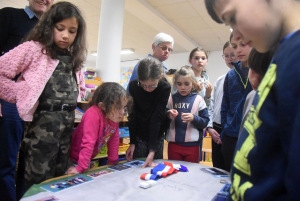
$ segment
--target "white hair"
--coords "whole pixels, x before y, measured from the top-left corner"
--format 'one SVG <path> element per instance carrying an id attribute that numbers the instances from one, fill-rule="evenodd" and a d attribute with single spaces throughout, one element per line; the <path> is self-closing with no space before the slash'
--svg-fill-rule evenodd
<path id="1" fill-rule="evenodd" d="M 158 33 L 160 34 L 157 34 L 154 38 L 153 42 L 154 46 L 158 46 L 160 43 L 167 42 L 171 43 L 171 44 L 173 48 L 174 42 L 173 37 L 167 34 L 163 33 Z"/>

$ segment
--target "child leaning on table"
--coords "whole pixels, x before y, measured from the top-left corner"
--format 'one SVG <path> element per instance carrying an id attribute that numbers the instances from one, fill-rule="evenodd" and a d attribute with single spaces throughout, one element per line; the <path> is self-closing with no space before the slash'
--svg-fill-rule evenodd
<path id="1" fill-rule="evenodd" d="M 174 81 L 173 85 L 177 87 L 177 92 L 169 97 L 169 100 L 167 105 L 168 111 L 168 117 L 172 120 L 168 132 L 167 130 L 166 139 L 169 142 L 168 147 L 168 159 L 173 160 L 178 160 L 191 162 L 198 163 L 199 159 L 200 148 L 199 143 L 202 142 L 203 130 L 207 125 L 209 121 L 209 117 L 207 108 L 205 102 L 202 97 L 198 94 L 200 90 L 200 87 L 192 69 L 184 66 L 177 70 L 174 76 Z"/>
<path id="2" fill-rule="evenodd" d="M 118 162 L 119 132 L 119 123 L 122 119 L 128 107 L 130 107 L 132 100 L 129 94 L 119 83 L 107 82 L 99 86 L 96 90 L 90 103 L 90 106 L 84 114 L 80 123 L 73 132 L 70 153 L 70 164 L 74 165 L 67 170 L 66 174 L 74 174 L 81 173 L 89 168 L 90 161 L 98 154 L 100 149 L 107 143 L 108 147 L 108 164 L 114 164 Z"/>

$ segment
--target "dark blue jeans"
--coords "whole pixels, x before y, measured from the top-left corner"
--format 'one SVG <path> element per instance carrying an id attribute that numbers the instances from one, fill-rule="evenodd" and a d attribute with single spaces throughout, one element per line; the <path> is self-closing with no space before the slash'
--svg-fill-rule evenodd
<path id="1" fill-rule="evenodd" d="M 15 104 L 13 104 L 0 100 L 2 108 L 2 117 L 0 120 L 0 200 L 14 201 L 17 200 L 16 184 L 15 180 L 16 170 L 16 165 L 17 157 L 24 130 L 24 123 L 19 116 L 17 109 Z M 20 198 L 20 195 L 17 197 Z"/>

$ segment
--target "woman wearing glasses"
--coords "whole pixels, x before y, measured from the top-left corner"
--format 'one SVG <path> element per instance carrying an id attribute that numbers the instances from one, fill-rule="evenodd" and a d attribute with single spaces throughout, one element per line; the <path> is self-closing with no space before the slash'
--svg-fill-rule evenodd
<path id="1" fill-rule="evenodd" d="M 152 57 L 149 57 L 144 59 L 139 63 L 137 71 L 138 79 L 129 83 L 129 91 L 134 101 L 134 105 L 132 111 L 129 115 L 130 145 L 126 152 L 126 157 L 128 161 L 137 158 L 147 158 L 143 167 L 151 166 L 150 167 L 155 166 L 153 159 L 163 159 L 163 144 L 164 133 L 169 125 L 169 123 L 166 114 L 166 107 L 170 93 L 171 87 L 170 85 L 163 76 L 163 68 L 160 61 Z"/>
<path id="2" fill-rule="evenodd" d="M 174 41 L 172 37 L 170 35 L 163 33 L 158 33 L 154 38 L 152 45 L 152 49 L 153 51 L 152 55 L 148 53 L 148 57 L 153 57 L 157 59 L 162 62 L 166 61 L 172 52 L 173 50 Z M 132 81 L 137 79 L 137 70 L 139 63 L 137 63 L 133 70 L 132 74 L 130 78 L 129 83 Z M 162 63 L 162 67 L 163 66 L 165 72 L 168 70 L 166 66 Z M 128 85 L 126 90 L 129 91 L 129 85 Z"/>

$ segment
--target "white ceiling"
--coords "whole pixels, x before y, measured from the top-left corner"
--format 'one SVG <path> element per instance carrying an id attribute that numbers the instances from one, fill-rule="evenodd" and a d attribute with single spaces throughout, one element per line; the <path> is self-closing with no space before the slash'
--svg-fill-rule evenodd
<path id="1" fill-rule="evenodd" d="M 208 15 L 204 4 L 204 0 L 125 0 L 125 7 L 122 48 L 133 48 L 136 52 L 133 54 L 120 56 L 122 61 L 144 58 L 149 53 L 151 53 L 151 46 L 154 37 L 158 32 L 163 32 L 173 36 L 175 42 L 173 54 L 186 52 L 190 52 L 195 47 L 201 47 L 208 51 L 222 50 L 223 45 L 229 38 L 230 32 L 229 27 L 215 23 Z M 79 7 L 83 14 L 87 24 L 88 52 L 90 53 L 97 50 L 98 33 L 100 16 L 101 0 L 68 0 Z M 13 7 L 22 8 L 29 2 L 25 0 L 0 0 L 0 8 L 7 7 Z M 88 56 L 87 67 L 89 64 L 94 65 L 96 57 Z M 59 0 L 55 0 L 57 3 Z"/>

